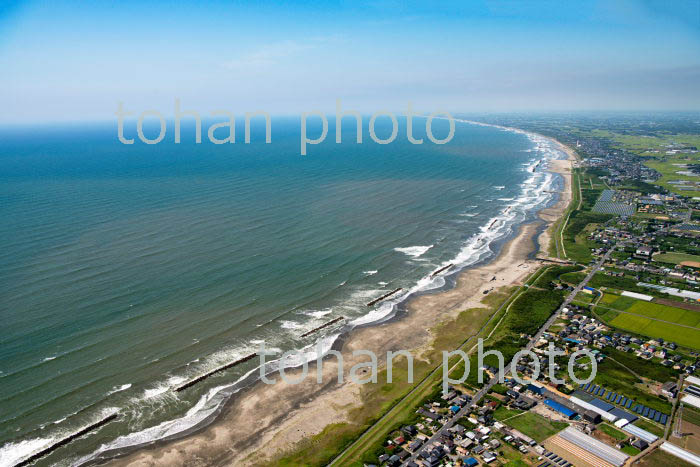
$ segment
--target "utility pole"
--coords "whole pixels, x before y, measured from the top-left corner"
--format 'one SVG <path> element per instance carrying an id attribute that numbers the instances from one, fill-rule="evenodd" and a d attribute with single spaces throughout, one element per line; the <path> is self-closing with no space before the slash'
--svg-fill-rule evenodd
<path id="1" fill-rule="evenodd" d="M 673 432 L 673 436 L 678 438 L 682 437 L 682 422 L 683 402 L 681 402 L 678 409 L 677 415 L 676 422 Z M 679 396 L 680 398 L 680 393 Z"/>

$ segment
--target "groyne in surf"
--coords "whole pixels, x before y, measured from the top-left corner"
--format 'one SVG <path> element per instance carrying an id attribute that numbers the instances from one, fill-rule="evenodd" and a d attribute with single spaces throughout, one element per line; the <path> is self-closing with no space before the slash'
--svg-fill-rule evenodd
<path id="1" fill-rule="evenodd" d="M 398 288 L 394 290 L 375 299 L 367 303 L 367 306 L 370 307 L 379 302 L 397 293 L 402 290 L 402 288 Z"/>
<path id="2" fill-rule="evenodd" d="M 215 374 L 233 367 L 248 361 L 258 356 L 258 353 L 253 353 L 235 361 L 214 369 L 200 376 L 186 382 L 179 386 L 175 388 L 175 391 L 178 392 L 182 391 L 206 379 Z"/>

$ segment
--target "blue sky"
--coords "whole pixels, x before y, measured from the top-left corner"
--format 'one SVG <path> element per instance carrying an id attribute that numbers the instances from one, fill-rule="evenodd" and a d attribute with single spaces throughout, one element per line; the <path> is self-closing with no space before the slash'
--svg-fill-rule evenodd
<path id="1" fill-rule="evenodd" d="M 274 114 L 295 114 L 316 109 L 333 112 L 338 97 L 345 107 L 370 112 L 381 109 L 402 110 L 410 100 L 418 111 L 448 110 L 454 112 L 606 110 L 700 110 L 700 1 L 542 1 L 406 2 L 381 0 L 328 2 L 180 2 L 174 5 L 163 2 L 26 2 L 0 8 L 0 122 L 111 120 L 118 101 L 123 101 L 127 109 L 139 112 L 151 108 L 172 114 L 174 98 L 205 114 L 213 109 L 225 109 L 238 114 L 260 108 Z"/>

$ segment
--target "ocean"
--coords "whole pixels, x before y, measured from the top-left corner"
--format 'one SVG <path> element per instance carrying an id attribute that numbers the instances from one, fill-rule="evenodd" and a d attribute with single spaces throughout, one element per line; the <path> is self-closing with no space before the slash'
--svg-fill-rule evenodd
<path id="1" fill-rule="evenodd" d="M 363 144 L 355 144 L 355 125 L 343 125 L 343 143 L 337 144 L 332 120 L 325 143 L 308 146 L 305 157 L 299 154 L 299 121 L 291 118 L 272 119 L 272 144 L 264 144 L 263 124 L 254 122 L 251 143 L 215 145 L 206 140 L 195 145 L 193 128 L 184 129 L 181 144 L 174 144 L 171 124 L 162 143 L 123 145 L 117 140 L 116 123 L 0 128 L 0 320 L 0 466 L 9 466 L 114 412 L 120 417 L 42 458 L 36 465 L 75 465 L 108 453 L 186 432 L 210 421 L 224 402 L 257 377 L 258 359 L 247 361 L 178 393 L 172 388 L 256 351 L 260 343 L 279 353 L 296 348 L 314 360 L 318 341 L 327 350 L 341 333 L 393 317 L 398 305 L 412 295 L 446 287 L 447 275 L 429 276 L 440 267 L 454 263 L 449 275 L 493 257 L 521 223 L 534 219 L 536 211 L 555 202 L 561 179 L 546 171 L 548 159 L 565 157 L 549 140 L 523 132 L 458 122 L 451 142 L 440 146 L 427 141 L 421 118 L 414 121 L 414 134 L 425 139 L 421 146 L 408 143 L 403 119 L 395 142 L 383 146 L 371 141 L 365 121 Z M 403 291 L 370 308 L 366 303 L 398 287 Z M 433 132 L 438 139 L 447 134 L 447 121 L 434 121 Z M 377 120 L 377 136 L 386 137 L 392 130 L 383 120 Z M 304 333 L 340 317 L 345 318 L 304 338 Z M 321 133 L 317 125 L 309 126 L 310 138 Z"/>

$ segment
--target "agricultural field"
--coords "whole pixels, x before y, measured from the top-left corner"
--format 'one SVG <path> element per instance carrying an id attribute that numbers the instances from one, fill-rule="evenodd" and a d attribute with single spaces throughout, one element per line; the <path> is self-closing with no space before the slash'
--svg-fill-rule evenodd
<path id="1" fill-rule="evenodd" d="M 666 452 L 656 448 L 650 455 L 643 457 L 637 465 L 641 467 L 656 467 L 660 466 L 669 467 L 691 467 L 693 465 Z"/>
<path id="2" fill-rule="evenodd" d="M 615 439 L 619 441 L 628 438 L 628 435 L 614 427 L 606 423 L 601 423 L 598 427 L 599 430 Z"/>
<path id="3" fill-rule="evenodd" d="M 650 160 L 643 163 L 648 167 L 652 168 L 662 174 L 662 177 L 655 182 L 670 191 L 686 196 L 693 197 L 700 196 L 700 188 L 697 184 L 700 180 L 700 176 L 686 173 L 689 170 L 683 165 L 697 163 L 697 157 L 693 158 L 685 156 L 669 156 L 661 160 Z M 680 186 L 692 186 L 695 185 L 695 190 L 680 189 Z M 688 183 L 677 184 L 677 181 L 683 181 Z"/>
<path id="4" fill-rule="evenodd" d="M 700 136 L 687 134 L 668 135 L 651 137 L 647 136 L 626 135 L 604 131 L 593 131 L 598 136 L 605 137 L 613 141 L 615 146 L 629 150 L 643 157 L 648 157 L 644 164 L 660 173 L 662 176 L 656 183 L 673 192 L 689 197 L 700 196 L 700 176 L 686 173 L 688 169 L 684 165 L 698 163 L 698 154 L 682 150 L 674 154 L 667 154 L 671 144 L 686 146 L 700 147 Z M 686 181 L 689 186 L 695 185 L 695 190 L 680 189 L 678 183 L 669 182 Z M 674 149 L 680 147 L 674 145 Z"/>
<path id="5" fill-rule="evenodd" d="M 696 267 L 700 268 L 700 255 L 696 255 L 681 253 L 663 253 L 654 255 L 653 260 L 659 262 L 677 264 Z"/>
<path id="6" fill-rule="evenodd" d="M 577 304 L 583 305 L 587 305 L 591 303 L 595 298 L 595 296 L 589 293 L 581 292 L 579 292 L 576 296 L 574 300 Z"/>
<path id="7" fill-rule="evenodd" d="M 568 426 L 568 424 L 564 422 L 551 421 L 533 412 L 526 412 L 521 415 L 508 419 L 505 423 L 515 429 L 532 438 L 539 443 L 545 439 L 555 434 Z"/>
<path id="8" fill-rule="evenodd" d="M 632 332 L 654 338 L 660 338 L 677 343 L 682 346 L 696 349 L 700 349 L 700 312 L 688 310 L 660 304 L 607 293 L 600 302 L 601 307 L 597 311 L 600 316 L 612 326 Z"/>

